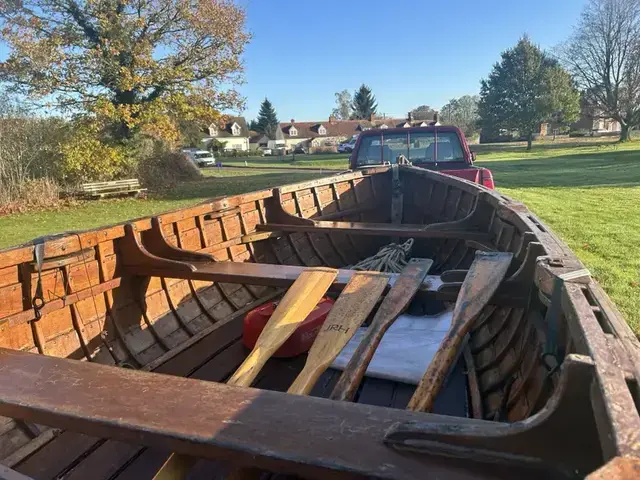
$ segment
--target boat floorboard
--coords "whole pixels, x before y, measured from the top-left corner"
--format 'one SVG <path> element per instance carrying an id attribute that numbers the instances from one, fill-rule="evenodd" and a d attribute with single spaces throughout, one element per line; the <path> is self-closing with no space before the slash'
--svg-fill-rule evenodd
<path id="1" fill-rule="evenodd" d="M 37 480 L 62 479 L 69 480 L 83 479 L 106 480 L 150 479 L 169 456 L 170 452 L 109 440 L 100 439 L 77 433 L 66 431 L 14 468 L 21 473 L 28 475 Z M 241 322 L 233 322 L 219 331 L 209 343 L 187 351 L 165 363 L 154 371 L 212 381 L 224 382 L 243 361 L 247 353 L 241 342 Z M 357 397 L 359 403 L 397 408 L 405 408 L 416 386 L 384 380 L 365 378 Z M 301 356 L 294 359 L 270 359 L 253 385 L 258 388 L 282 391 L 287 389 L 303 366 L 305 357 Z M 467 402 L 464 370 L 460 363 L 439 397 L 434 409 L 436 413 L 465 416 Z M 189 479 L 207 479 L 224 478 L 228 470 L 224 465 L 208 460 L 200 460 L 189 475 Z M 311 394 L 315 396 L 328 397 L 341 372 L 329 370 L 320 378 Z"/>

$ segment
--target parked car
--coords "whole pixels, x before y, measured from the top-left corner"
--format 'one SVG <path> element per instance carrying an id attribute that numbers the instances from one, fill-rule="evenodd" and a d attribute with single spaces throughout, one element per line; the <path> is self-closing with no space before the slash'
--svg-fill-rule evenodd
<path id="1" fill-rule="evenodd" d="M 339 144 L 338 148 L 338 152 L 341 153 L 351 153 L 353 150 L 355 146 L 358 137 L 356 136 L 353 137 L 347 141 L 340 144 Z"/>
<path id="2" fill-rule="evenodd" d="M 483 185 L 490 189 L 494 189 L 494 181 L 491 171 L 485 168 L 474 166 L 475 152 L 471 152 L 463 132 L 456 126 L 429 126 L 427 127 L 393 128 L 382 130 L 378 129 L 368 130 L 360 134 L 350 158 L 351 169 L 365 168 L 373 166 L 409 163 L 416 167 L 428 169 L 455 176 Z"/>
<path id="3" fill-rule="evenodd" d="M 191 161 L 195 163 L 199 167 L 210 167 L 215 166 L 216 162 L 214 155 L 211 152 L 204 150 L 184 149 L 183 151 Z"/>
<path id="4" fill-rule="evenodd" d="M 303 146 L 300 145 L 296 146 L 294 150 L 294 154 L 307 154 L 308 152 L 306 148 Z"/>
<path id="5" fill-rule="evenodd" d="M 273 152 L 271 148 L 265 147 L 260 147 L 260 151 L 261 150 L 263 155 L 265 156 L 269 156 L 273 155 Z"/>

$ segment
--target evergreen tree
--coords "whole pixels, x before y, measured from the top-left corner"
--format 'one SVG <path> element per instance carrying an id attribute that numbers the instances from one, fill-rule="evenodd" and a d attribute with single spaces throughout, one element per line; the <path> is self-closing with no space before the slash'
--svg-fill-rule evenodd
<path id="1" fill-rule="evenodd" d="M 487 80 L 482 80 L 480 100 L 478 107 L 478 112 L 483 128 L 493 132 L 503 129 L 510 131 L 515 130 L 527 137 L 528 144 L 527 150 L 531 149 L 533 134 L 538 132 L 541 124 L 550 120 L 555 116 L 561 116 L 567 122 L 572 122 L 577 118 L 579 111 L 579 95 L 568 72 L 560 66 L 558 62 L 546 54 L 525 36 L 519 40 L 516 46 L 502 53 L 502 61 L 495 65 Z"/>
<path id="2" fill-rule="evenodd" d="M 270 139 L 275 139 L 275 133 L 278 127 L 279 122 L 274 108 L 271 102 L 266 97 L 261 105 L 258 115 L 255 127 L 255 131 L 268 135 Z"/>
<path id="3" fill-rule="evenodd" d="M 352 108 L 353 110 L 353 119 L 368 119 L 377 112 L 377 105 L 375 97 L 369 87 L 364 84 L 362 84 L 360 88 L 356 91 L 354 95 Z"/>
<path id="4" fill-rule="evenodd" d="M 250 121 L 248 126 L 249 130 L 253 131 L 257 131 L 258 125 L 257 120 L 254 119 Z"/>

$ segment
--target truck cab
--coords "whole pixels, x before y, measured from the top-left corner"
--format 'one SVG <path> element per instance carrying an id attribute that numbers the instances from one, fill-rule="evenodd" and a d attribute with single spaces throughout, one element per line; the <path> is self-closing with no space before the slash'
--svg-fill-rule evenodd
<path id="1" fill-rule="evenodd" d="M 494 183 L 492 173 L 488 169 L 474 166 L 475 154 L 470 151 L 469 146 L 463 133 L 458 127 L 452 126 L 433 125 L 424 127 L 377 129 L 368 130 L 360 134 L 350 157 L 350 168 L 354 169 L 382 165 L 392 165 L 398 163 L 408 162 L 417 167 L 424 168 L 459 177 L 485 186 L 490 189 L 494 189 Z"/>

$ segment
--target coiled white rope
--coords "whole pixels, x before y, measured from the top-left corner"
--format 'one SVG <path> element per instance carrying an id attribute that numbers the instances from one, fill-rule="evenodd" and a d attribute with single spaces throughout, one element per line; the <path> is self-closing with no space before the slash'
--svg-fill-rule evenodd
<path id="1" fill-rule="evenodd" d="M 413 239 L 409 239 L 404 243 L 399 245 L 394 243 L 382 247 L 376 254 L 361 261 L 355 265 L 347 268 L 355 270 L 374 271 L 393 273 L 400 273 L 410 258 L 410 254 L 414 241 Z"/>

